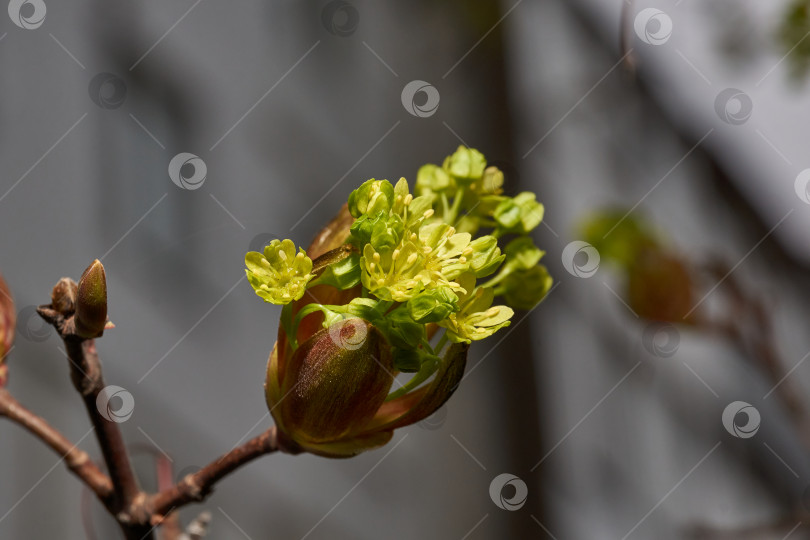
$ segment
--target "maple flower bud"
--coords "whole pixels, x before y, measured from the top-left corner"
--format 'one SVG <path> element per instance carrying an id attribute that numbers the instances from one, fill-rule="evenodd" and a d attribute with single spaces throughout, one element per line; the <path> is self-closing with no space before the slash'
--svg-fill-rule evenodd
<path id="1" fill-rule="evenodd" d="M 297 350 L 286 369 L 281 391 L 287 398 L 280 402 L 274 412 L 290 437 L 303 443 L 320 443 L 332 441 L 357 431 L 370 421 L 384 401 L 393 383 L 393 366 L 389 344 L 376 328 L 359 318 L 347 319 L 317 333 Z"/>
<path id="2" fill-rule="evenodd" d="M 107 323 L 107 291 L 105 271 L 101 262 L 97 258 L 83 273 L 78 285 L 76 300 L 76 311 L 75 315 L 76 333 L 83 338 L 93 338 L 101 336 Z"/>
<path id="3" fill-rule="evenodd" d="M 6 357 L 12 346 L 14 336 L 16 321 L 15 308 L 14 303 L 7 286 L 0 275 L 0 388 L 4 387 L 7 381 L 7 367 L 5 363 Z"/>
<path id="4" fill-rule="evenodd" d="M 291 452 L 304 451 L 327 457 L 349 457 L 388 443 L 395 429 L 419 422 L 435 412 L 451 395 L 463 376 L 469 343 L 487 338 L 508 325 L 514 313 L 508 305 L 492 305 L 496 296 L 527 310 L 545 295 L 552 279 L 538 262 L 543 254 L 528 237 L 518 238 L 502 253 L 499 238 L 506 234 L 524 235 L 541 223 L 543 207 L 529 191 L 512 198 L 502 196 L 503 173 L 495 167 L 488 167 L 482 153 L 462 146 L 440 166 L 426 165 L 419 170 L 414 195 L 404 177 L 395 183 L 371 178 L 353 191 L 337 217 L 319 234 L 307 250 L 296 253 L 292 241 L 277 241 L 265 254 L 247 253 L 246 263 L 249 282 L 259 296 L 272 303 L 282 304 L 278 337 L 269 359 L 265 389 L 267 404 L 277 426 L 281 446 Z M 396 376 L 404 372 L 413 376 L 391 389 Z M 481 227 L 494 228 L 492 235 L 474 236 Z M 495 274 L 482 285 L 476 280 Z"/>

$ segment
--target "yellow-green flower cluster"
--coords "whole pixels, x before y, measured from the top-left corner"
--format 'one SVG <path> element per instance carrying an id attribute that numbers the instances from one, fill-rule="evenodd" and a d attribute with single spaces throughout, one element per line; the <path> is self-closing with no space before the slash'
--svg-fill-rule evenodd
<path id="1" fill-rule="evenodd" d="M 344 291 L 357 289 L 356 297 L 344 305 L 307 304 L 293 316 L 289 310 L 282 312 L 282 322 L 296 348 L 296 329 L 303 318 L 316 311 L 322 313 L 325 328 L 349 317 L 358 317 L 374 326 L 390 344 L 395 367 L 400 371 L 417 372 L 412 381 L 391 396 L 402 394 L 429 377 L 439 365 L 441 352 L 446 342 L 463 343 L 484 339 L 510 323 L 514 308 L 531 310 L 548 292 L 552 280 L 539 261 L 543 254 L 528 235 L 543 219 L 543 207 L 529 191 L 510 197 L 503 194 L 504 174 L 496 167 L 488 166 L 482 154 L 474 149 L 460 147 L 440 165 L 425 165 L 419 169 L 413 194 L 404 177 L 394 185 L 387 180 L 370 179 L 353 191 L 348 198 L 348 210 L 353 220 L 344 251 L 325 267 L 316 260 L 317 271 L 312 271 L 313 262 L 289 240 L 275 241 L 263 253 L 249 253 L 246 258 L 248 277 L 257 294 L 269 302 L 286 305 L 302 297 L 307 287 L 324 284 Z M 432 336 L 443 327 L 444 335 L 435 343 Z M 502 249 L 499 244 L 505 236 L 511 240 Z M 494 305 L 496 296 L 503 299 L 504 305 Z"/>

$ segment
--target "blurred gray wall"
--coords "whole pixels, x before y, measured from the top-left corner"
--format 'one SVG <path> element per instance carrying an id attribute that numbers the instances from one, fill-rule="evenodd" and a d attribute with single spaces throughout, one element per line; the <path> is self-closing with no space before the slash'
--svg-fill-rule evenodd
<path id="1" fill-rule="evenodd" d="M 257 299 L 243 278 L 243 253 L 271 237 L 288 237 L 304 245 L 363 179 L 414 177 L 419 164 L 439 161 L 462 142 L 478 148 L 507 173 L 507 190 L 532 189 L 546 205 L 546 225 L 536 232 L 559 287 L 529 317 L 520 314 L 508 333 L 475 347 L 464 383 L 433 424 L 399 430 L 390 446 L 348 461 L 273 455 L 227 478 L 205 504 L 182 511 L 186 521 L 203 507 L 213 512 L 212 538 L 682 538 L 694 523 L 734 526 L 771 519 L 797 500 L 808 482 L 810 466 L 773 401 L 762 401 L 768 385 L 728 346 L 683 331 L 675 357 L 653 358 L 640 344 L 645 327 L 611 294 L 622 287 L 607 267 L 588 280 L 568 275 L 560 262 L 562 248 L 577 237 L 573 226 L 587 211 L 606 204 L 639 205 L 687 254 L 722 254 L 734 265 L 776 223 L 755 213 L 738 188 L 751 178 L 718 168 L 723 153 L 709 145 L 697 149 L 647 198 L 645 194 L 693 147 L 710 125 L 723 128 L 713 111 L 686 107 L 705 125 L 683 122 L 682 96 L 653 76 L 672 64 L 648 60 L 635 80 L 618 67 L 619 0 L 603 11 L 586 2 L 266 2 L 48 3 L 43 25 L 29 31 L 0 16 L 0 165 L 0 268 L 12 288 L 22 317 L 11 365 L 11 391 L 98 457 L 79 401 L 72 390 L 57 337 L 40 326 L 30 307 L 47 301 L 50 288 L 62 275 L 77 276 L 93 258 L 102 256 L 109 280 L 111 317 L 117 327 L 98 342 L 108 383 L 125 387 L 136 399 L 135 413 L 122 427 L 128 440 L 168 452 L 178 474 L 199 466 L 270 425 L 261 390 L 266 359 L 274 339 L 278 311 Z M 80 486 L 42 445 L 6 422 L 0 424 L 0 538 L 84 538 L 79 510 Z M 796 363 L 806 349 L 804 271 L 769 237 L 739 271 L 778 305 L 785 358 Z M 719 424 L 722 409 L 735 398 L 755 403 L 764 416 L 761 432 L 753 443 L 732 439 Z M 502 511 L 489 498 L 490 481 L 508 471 L 529 484 L 529 501 L 517 512 Z M 201 157 L 208 173 L 200 189 L 182 190 L 168 177 L 169 162 L 182 151 Z M 402 89 L 415 79 L 437 87 L 440 107 L 428 117 L 413 116 L 402 104 Z M 100 538 L 113 538 L 116 530 L 95 506 L 94 521 Z M 145 487 L 154 487 L 149 456 L 135 456 Z M 716 90 L 709 88 L 702 98 L 713 103 Z M 762 445 L 764 439 L 793 473 Z"/>

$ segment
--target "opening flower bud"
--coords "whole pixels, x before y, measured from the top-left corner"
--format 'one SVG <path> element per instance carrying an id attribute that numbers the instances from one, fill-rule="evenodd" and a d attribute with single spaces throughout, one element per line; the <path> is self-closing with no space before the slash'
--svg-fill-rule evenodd
<path id="1" fill-rule="evenodd" d="M 547 292 L 551 277 L 537 263 L 543 254 L 528 237 L 516 242 L 503 254 L 498 240 L 505 234 L 525 234 L 541 221 L 543 207 L 529 191 L 512 198 L 500 195 L 504 174 L 495 167 L 487 167 L 483 154 L 473 149 L 461 147 L 440 166 L 426 165 L 419 170 L 413 195 L 405 177 L 395 183 L 371 178 L 352 192 L 339 215 L 320 233 L 304 256 L 288 240 L 283 253 L 248 253 L 246 260 L 251 286 L 267 301 L 283 304 L 277 340 L 270 357 L 265 388 L 268 406 L 277 424 L 281 444 L 291 451 L 305 451 L 327 457 L 349 457 L 388 443 L 395 429 L 424 420 L 448 399 L 462 378 L 469 343 L 486 338 L 510 324 L 514 310 L 506 305 L 492 305 L 496 295 L 524 306 L 534 305 Z M 393 389 L 394 377 L 403 373 L 413 374 Z M 473 236 L 483 227 L 494 229 L 491 235 Z M 484 284 L 476 280 L 495 274 Z M 301 261 L 300 272 L 290 261 Z"/>
<path id="2" fill-rule="evenodd" d="M 75 316 L 76 332 L 79 336 L 86 338 L 93 338 L 101 336 L 107 323 L 107 291 L 105 270 L 101 262 L 97 258 L 84 272 L 79 282 L 77 291 Z"/>
<path id="3" fill-rule="evenodd" d="M 268 399 L 272 413 L 278 423 L 295 442 L 305 446 L 309 443 L 324 443 L 339 440 L 358 432 L 371 420 L 385 400 L 393 382 L 393 365 L 389 344 L 378 330 L 367 322 L 358 318 L 349 318 L 333 324 L 330 328 L 319 331 L 297 349 L 286 367 L 280 389 L 282 400 Z M 267 377 L 276 377 L 271 365 Z"/>

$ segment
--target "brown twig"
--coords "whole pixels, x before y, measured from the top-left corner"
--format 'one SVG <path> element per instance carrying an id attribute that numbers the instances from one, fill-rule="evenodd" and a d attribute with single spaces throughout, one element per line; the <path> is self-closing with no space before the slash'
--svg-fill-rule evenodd
<path id="1" fill-rule="evenodd" d="M 713 329 L 724 335 L 757 362 L 773 384 L 773 390 L 786 409 L 800 439 L 807 449 L 810 449 L 810 412 L 797 385 L 791 380 L 779 353 L 773 329 L 773 322 L 763 301 L 749 292 L 722 263 L 716 262 L 709 265 L 709 271 L 724 282 L 730 298 L 729 317 L 724 321 L 713 324 Z"/>
<path id="2" fill-rule="evenodd" d="M 71 380 L 82 398 L 91 421 L 109 473 L 106 507 L 118 522 L 127 540 L 154 540 L 154 529 L 162 527 L 165 540 L 174 540 L 182 537 L 180 524 L 174 511 L 187 504 L 204 500 L 218 481 L 243 465 L 261 456 L 281 450 L 294 455 L 301 450 L 293 443 L 280 441 L 275 427 L 237 447 L 197 472 L 189 475 L 176 484 L 170 485 L 171 470 L 167 463 L 158 463 L 159 486 L 157 494 L 148 495 L 139 488 L 131 463 L 128 451 L 117 423 L 108 419 L 98 408 L 97 401 L 105 386 L 94 340 L 82 337 L 77 330 L 75 310 L 75 283 L 65 278 L 57 284 L 52 295 L 52 304 L 38 307 L 39 314 L 56 328 L 63 340 L 70 365 Z M 95 467 L 85 456 L 83 461 Z"/>
<path id="3" fill-rule="evenodd" d="M 96 437 L 112 480 L 115 493 L 115 513 L 118 520 L 123 523 L 131 523 L 139 520 L 132 515 L 130 510 L 139 494 L 138 483 L 132 470 L 127 449 L 118 424 L 103 417 L 95 403 L 99 394 L 105 387 L 94 339 L 83 340 L 69 337 L 64 340 L 66 353 L 70 361 L 70 372 L 73 384 L 81 396 L 96 433 Z"/>
<path id="4" fill-rule="evenodd" d="M 156 466 L 157 488 L 159 492 L 171 488 L 173 484 L 173 467 L 171 461 L 161 452 L 155 453 Z M 183 532 L 178 513 L 173 512 L 163 519 L 160 529 L 160 534 L 161 540 L 178 540 L 181 536 Z"/>
<path id="5" fill-rule="evenodd" d="M 47 445 L 63 458 L 69 470 L 82 480 L 96 495 L 103 503 L 108 504 L 113 493 L 113 485 L 109 477 L 105 474 L 92 462 L 87 453 L 79 449 L 58 431 L 50 425 L 42 418 L 27 409 L 16 400 L 7 389 L 0 388 L 0 416 L 5 417 L 23 427 Z"/>
<path id="6" fill-rule="evenodd" d="M 288 451 L 280 444 L 275 426 L 260 435 L 235 448 L 193 474 L 189 474 L 173 486 L 154 495 L 147 501 L 146 506 L 153 515 L 153 520 L 158 519 L 187 504 L 204 500 L 211 492 L 215 483 L 238 468 L 259 457 L 281 450 Z"/>

